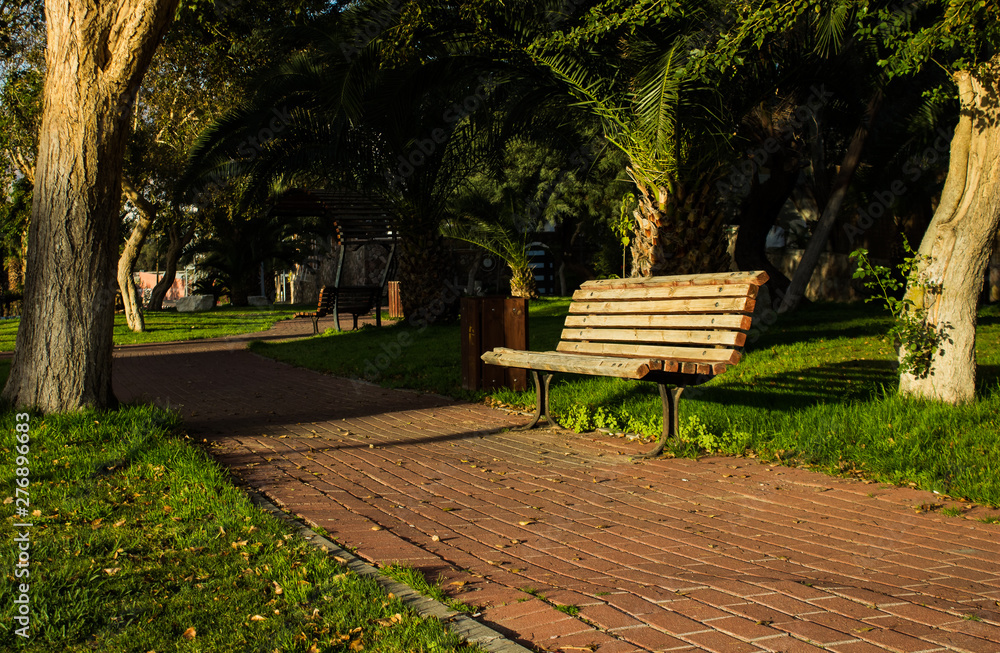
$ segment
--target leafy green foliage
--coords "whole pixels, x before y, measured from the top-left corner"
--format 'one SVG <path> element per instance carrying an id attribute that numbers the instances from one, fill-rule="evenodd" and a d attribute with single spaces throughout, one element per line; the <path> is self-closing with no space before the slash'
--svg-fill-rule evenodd
<path id="1" fill-rule="evenodd" d="M 899 374 L 910 374 L 918 378 L 925 378 L 933 373 L 931 368 L 935 356 L 944 354 L 944 343 L 951 343 L 948 333 L 951 328 L 950 324 L 933 322 L 930 318 L 930 307 L 943 290 L 942 284 L 930 282 L 920 271 L 932 257 L 918 255 L 910 246 L 904 236 L 903 243 L 908 256 L 898 266 L 903 279 L 895 278 L 889 268 L 872 264 L 865 249 L 859 248 L 850 255 L 859 262 L 853 278 L 864 280 L 864 285 L 877 293 L 875 297 L 868 298 L 865 302 L 882 301 L 893 317 L 894 323 L 888 334 L 901 343 L 903 353 L 898 370 Z M 897 297 L 897 292 L 909 288 L 905 295 Z M 917 294 L 920 298 L 919 303 L 913 300 Z"/>

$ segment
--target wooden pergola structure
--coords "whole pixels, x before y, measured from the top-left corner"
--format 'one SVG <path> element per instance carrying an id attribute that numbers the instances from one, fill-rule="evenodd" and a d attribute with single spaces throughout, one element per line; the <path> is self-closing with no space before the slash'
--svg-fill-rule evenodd
<path id="1" fill-rule="evenodd" d="M 389 212 L 373 200 L 353 191 L 339 190 L 293 189 L 285 192 L 271 209 L 272 215 L 295 217 L 316 217 L 328 220 L 333 223 L 337 242 L 340 246 L 333 289 L 334 293 L 332 311 L 339 331 L 339 312 L 352 313 L 357 326 L 357 317 L 374 309 L 377 325 L 381 325 L 382 296 L 389 278 L 396 266 L 395 253 L 398 239 Z M 386 247 L 388 251 L 386 262 L 377 285 L 345 286 L 341 285 L 347 249 L 354 251 L 370 243 L 377 243 Z"/>

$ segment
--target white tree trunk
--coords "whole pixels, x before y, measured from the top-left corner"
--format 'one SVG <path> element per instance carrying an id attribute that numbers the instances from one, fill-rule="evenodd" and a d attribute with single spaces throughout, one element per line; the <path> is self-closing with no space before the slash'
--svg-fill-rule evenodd
<path id="1" fill-rule="evenodd" d="M 919 255 L 931 257 L 919 270 L 926 283 L 942 285 L 940 294 L 922 292 L 922 284 L 911 284 L 906 294 L 916 305 L 928 308 L 932 326 L 945 326 L 950 342 L 942 343 L 943 353 L 934 353 L 929 375 L 922 379 L 907 373 L 900 378 L 900 394 L 957 404 L 975 400 L 975 336 L 977 301 L 982 290 L 985 270 L 1000 223 L 1000 109 L 997 104 L 1000 91 L 1000 55 L 996 55 L 975 74 L 965 70 L 955 74 L 963 110 L 952 141 L 948 174 L 939 205 L 920 245 Z"/>
<path id="2" fill-rule="evenodd" d="M 177 0 L 121 0 L 96 3 L 89 0 L 49 0 L 46 4 L 46 75 L 29 240 L 24 308 L 4 398 L 19 406 L 34 406 L 46 412 L 115 405 L 111 382 L 114 268 L 117 251 L 121 189 L 122 156 L 135 94 L 154 52 L 176 9 Z"/>

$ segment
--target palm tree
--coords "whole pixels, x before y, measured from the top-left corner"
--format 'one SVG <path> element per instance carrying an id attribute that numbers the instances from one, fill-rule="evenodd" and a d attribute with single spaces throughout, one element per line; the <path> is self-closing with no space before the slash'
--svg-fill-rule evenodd
<path id="1" fill-rule="evenodd" d="M 351 24 L 364 24 L 363 5 L 355 5 L 305 51 L 277 68 L 262 80 L 254 97 L 207 130 L 196 147 L 188 176 L 189 188 L 200 189 L 216 180 L 245 176 L 253 186 L 263 187 L 278 179 L 287 185 L 349 188 L 376 198 L 393 213 L 400 238 L 400 276 L 404 313 L 434 321 L 455 315 L 456 304 L 445 291 L 451 272 L 452 258 L 438 229 L 446 214 L 449 196 L 472 172 L 492 160 L 493 154 L 479 134 L 481 119 L 473 114 L 483 106 L 491 88 L 470 60 L 455 56 L 421 56 L 405 62 L 395 61 L 392 49 L 376 40 L 345 57 L 344 43 L 352 43 Z M 448 310 L 429 310 L 445 298 Z"/>
<path id="2" fill-rule="evenodd" d="M 525 72 L 525 84 L 547 86 L 555 100 L 570 108 L 584 111 L 600 120 L 605 138 L 628 157 L 627 173 L 639 193 L 632 247 L 632 275 L 703 272 L 724 268 L 727 260 L 722 235 L 725 216 L 713 190 L 726 140 L 717 136 L 721 105 L 717 92 L 695 84 L 688 68 L 688 25 L 697 24 L 696 16 L 705 17 L 701 10 L 684 7 L 658 8 L 654 5 L 643 8 L 649 18 L 644 27 L 623 23 L 615 17 L 550 36 L 539 35 L 524 51 L 535 67 Z"/>

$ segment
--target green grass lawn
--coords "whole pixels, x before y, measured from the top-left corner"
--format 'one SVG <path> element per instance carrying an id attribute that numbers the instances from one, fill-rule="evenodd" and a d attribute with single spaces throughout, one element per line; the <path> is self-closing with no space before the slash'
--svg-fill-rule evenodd
<path id="1" fill-rule="evenodd" d="M 187 340 L 236 335 L 266 330 L 279 320 L 290 318 L 298 311 L 315 310 L 316 307 L 279 305 L 278 307 L 217 307 L 206 313 L 178 313 L 171 310 L 145 313 L 147 331 L 137 334 L 128 329 L 123 313 L 115 315 L 114 341 L 116 345 Z M 19 319 L 0 320 L 0 351 L 12 351 L 14 348 Z"/>
<path id="2" fill-rule="evenodd" d="M 0 650 L 105 652 L 190 651 L 236 652 L 401 651 L 477 651 L 446 631 L 439 621 L 420 619 L 394 597 L 388 596 L 372 581 L 349 572 L 328 555 L 306 545 L 283 524 L 254 506 L 211 458 L 180 435 L 175 415 L 146 406 L 111 412 L 30 417 L 27 464 L 17 461 L 15 414 L 9 411 L 0 414 L 0 486 L 4 504 L 0 559 L 8 561 L 0 594 Z M 15 583 L 29 584 L 30 640 L 15 635 Z M 30 532 L 29 577 L 15 577 L 16 533 Z M 15 494 L 18 465 L 29 469 L 27 495 Z M 29 530 L 12 526 L 22 521 L 34 524 Z M 23 518 L 14 515 L 17 506 L 29 511 Z M 15 500 L 26 496 L 31 505 L 19 505 Z"/>
<path id="3" fill-rule="evenodd" d="M 681 404 L 682 429 L 687 443 L 673 451 L 680 455 L 706 451 L 754 456 L 882 481 L 915 486 L 1000 506 L 1000 312 L 1000 306 L 983 308 L 978 333 L 978 401 L 968 406 L 953 407 L 903 399 L 897 395 L 893 348 L 885 336 L 890 326 L 890 318 L 870 305 L 813 305 L 765 329 L 739 366 L 704 385 L 687 389 Z M 412 388 L 471 399 L 483 399 L 486 393 L 466 393 L 460 387 L 459 329 L 455 324 L 418 329 L 403 323 L 391 327 L 325 335 L 289 343 L 253 343 L 252 350 L 289 363 L 344 376 L 373 380 L 385 386 Z M 661 404 L 655 384 L 607 378 L 561 374 L 554 377 L 551 407 L 565 424 L 581 431 L 597 428 L 655 437 L 661 430 Z M 530 345 L 533 350 L 554 349 L 569 302 L 566 298 L 533 301 L 530 314 Z M 526 408 L 534 405 L 534 392 L 498 391 L 488 397 L 494 403 Z"/>

